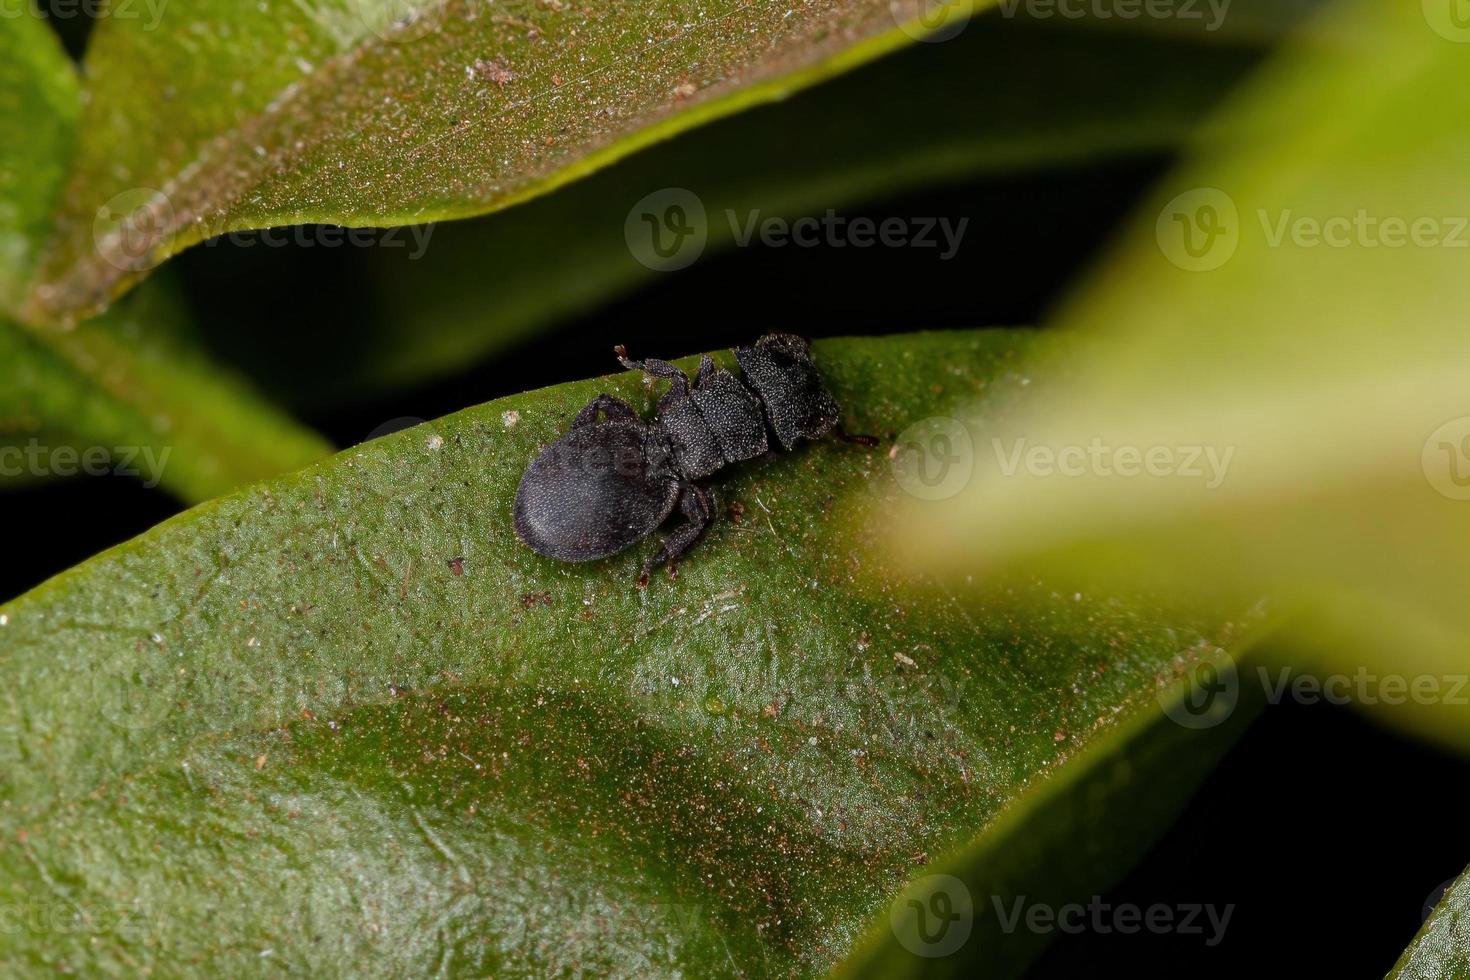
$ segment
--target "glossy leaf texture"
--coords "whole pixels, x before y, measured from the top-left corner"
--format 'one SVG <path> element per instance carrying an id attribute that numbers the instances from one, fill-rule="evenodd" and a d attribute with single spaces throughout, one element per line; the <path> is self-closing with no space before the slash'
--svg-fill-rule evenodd
<path id="1" fill-rule="evenodd" d="M 65 321 L 100 308 L 168 254 L 225 231 L 309 222 L 367 225 L 400 225 L 483 213 L 541 193 L 673 133 L 761 100 L 776 98 L 925 35 L 923 0 L 822 0 L 794 5 L 766 0 L 588 5 L 538 0 L 260 0 L 204 0 L 157 9 L 157 17 L 107 17 L 100 22 L 85 60 L 88 87 L 79 145 L 51 252 L 26 309 L 30 321 Z M 929 10 L 934 26 L 988 4 L 979 0 Z"/>
<path id="2" fill-rule="evenodd" d="M 1448 28 L 1416 8 L 1353 3 L 1261 76 L 1256 90 L 1227 119 L 1218 152 L 1204 152 L 1144 208 L 1132 234 L 1058 317 L 1082 348 L 1036 373 L 1037 411 L 1002 426 L 971 427 L 974 471 L 965 492 L 911 514 L 899 543 L 922 568 L 946 568 L 952 580 L 1025 565 L 1085 582 L 1135 580 L 1180 599 L 1261 596 L 1287 621 L 1294 660 L 1315 676 L 1347 678 L 1354 697 L 1386 718 L 1461 747 L 1470 746 L 1462 680 L 1470 647 L 1461 610 L 1470 569 L 1460 544 L 1470 532 L 1465 473 L 1470 443 L 1470 342 L 1462 324 L 1470 293 L 1465 267 L 1469 202 L 1462 177 L 1470 136 L 1456 120 L 1470 105 L 1470 62 Z"/>
<path id="3" fill-rule="evenodd" d="M 0 18 L 0 482 L 88 472 L 124 472 L 164 485 L 184 499 L 202 500 L 245 483 L 306 464 L 330 452 L 326 443 L 259 399 L 242 381 L 209 360 L 191 334 L 188 317 L 166 282 L 155 283 L 102 317 L 74 329 L 27 328 L 11 317 L 39 253 L 72 142 L 79 107 L 75 74 L 44 21 L 33 13 Z"/>
<path id="4" fill-rule="evenodd" d="M 611 391 L 647 410 L 655 393 L 627 373 L 506 398 L 364 445 L 316 466 L 206 504 L 53 580 L 0 610 L 0 772 L 0 879 L 41 925 L 0 933 L 0 965 L 75 972 L 282 969 L 332 976 L 390 972 L 818 975 L 835 965 L 904 884 L 1088 753 L 1092 808 L 1106 796 L 1135 818 L 1128 840 L 1153 822 L 1138 784 L 1162 776 L 1140 762 L 1104 765 L 1158 710 L 1158 681 L 1252 635 L 1250 619 L 1168 619 L 1122 596 L 1058 594 L 1037 581 L 1015 580 L 982 603 L 876 575 L 870 563 L 901 490 L 887 452 L 828 442 L 738 469 L 720 482 L 720 521 L 675 579 L 634 587 L 645 544 L 609 561 L 572 567 L 539 558 L 514 540 L 508 513 L 521 470 L 593 395 Z M 994 330 L 820 342 L 815 350 L 853 429 L 887 433 L 977 399 L 1003 419 L 1028 397 L 1019 372 L 1043 340 Z M 1060 847 L 1029 871 L 1066 880 L 1076 862 Z M 1168 777 L 1186 785 L 1206 762 L 1193 756 Z"/>
<path id="5" fill-rule="evenodd" d="M 1389 975 L 1389 980 L 1433 980 L 1470 976 L 1470 876 L 1463 875 L 1447 883 L 1438 901 L 1432 908 L 1426 908 L 1426 919 L 1420 932 Z"/>

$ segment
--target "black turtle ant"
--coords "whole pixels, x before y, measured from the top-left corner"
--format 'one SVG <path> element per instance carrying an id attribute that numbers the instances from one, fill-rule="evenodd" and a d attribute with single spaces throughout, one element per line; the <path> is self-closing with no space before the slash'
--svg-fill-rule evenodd
<path id="1" fill-rule="evenodd" d="M 658 402 L 653 422 L 645 422 L 628 403 L 604 393 L 594 398 L 574 419 L 568 432 L 533 461 L 522 476 L 514 506 L 514 528 L 520 540 L 543 556 L 569 562 L 595 561 L 619 553 L 654 531 L 678 508 L 685 519 L 645 562 L 638 584 L 646 584 L 650 571 L 662 562 L 674 577 L 678 559 L 694 545 L 715 518 L 714 495 L 701 481 L 727 466 L 769 453 L 768 429 L 783 450 L 791 451 L 803 439 L 820 439 L 831 433 L 869 447 L 878 443 L 872 436 L 848 436 L 840 430 L 840 408 L 817 372 L 807 339 L 775 332 L 733 352 L 744 374 L 740 378 L 704 357 L 693 382 L 673 364 L 658 359 L 629 360 L 623 347 L 614 348 L 623 366 L 671 383 Z"/>

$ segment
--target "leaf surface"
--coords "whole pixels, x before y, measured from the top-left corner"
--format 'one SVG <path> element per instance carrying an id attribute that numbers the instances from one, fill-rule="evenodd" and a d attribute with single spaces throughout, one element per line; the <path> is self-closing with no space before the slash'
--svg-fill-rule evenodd
<path id="1" fill-rule="evenodd" d="M 45 22 L 32 11 L 0 18 L 0 443 L 0 482 L 88 472 L 125 472 L 164 486 L 188 500 L 202 500 L 245 483 L 306 464 L 330 451 L 325 442 L 265 403 L 242 382 L 209 361 L 191 335 L 187 315 L 164 282 L 155 283 L 102 317 L 74 329 L 27 328 L 12 317 L 40 251 L 71 145 L 80 103 L 75 73 Z"/>
<path id="2" fill-rule="evenodd" d="M 65 171 L 79 109 L 79 85 L 75 72 L 53 33 L 27 0 L 24 7 L 0 19 L 0 30 L 0 312 L 12 311 L 19 305 L 51 221 L 52 211 Z"/>
<path id="3" fill-rule="evenodd" d="M 200 501 L 321 458 L 332 450 L 325 441 L 261 399 L 247 384 L 206 357 L 193 340 L 186 312 L 163 280 L 150 283 L 102 315 L 72 330 L 33 330 L 0 318 L 0 428 L 13 448 L 0 450 L 0 481 L 115 473 L 163 486 L 186 501 Z"/>
<path id="4" fill-rule="evenodd" d="M 30 321 L 70 320 L 97 310 L 165 257 L 191 244 L 231 230 L 310 222 L 358 225 L 398 225 L 481 214 L 546 191 L 673 133 L 759 101 L 779 97 L 922 36 L 923 0 L 811 0 L 797 4 L 758 0 L 574 3 L 561 0 L 285 0 L 201 0 L 185 8 L 165 7 L 159 19 L 110 17 L 100 21 L 86 58 L 89 98 L 53 249 L 26 310 Z M 929 13 L 935 25 L 988 3 L 966 0 Z"/>
<path id="5" fill-rule="evenodd" d="M 755 223 L 813 217 L 833 222 L 842 244 L 851 208 L 911 191 L 986 176 L 1094 163 L 1101 159 L 1168 150 L 1184 142 L 1210 107 L 1259 59 L 1265 41 L 1212 44 L 1153 37 L 1126 30 L 1065 29 L 984 17 L 944 44 L 917 45 L 794 96 L 682 134 L 545 197 L 481 220 L 438 226 L 420 257 L 409 248 L 374 250 L 370 286 L 380 299 L 381 327 L 363 331 L 354 364 L 339 380 L 345 385 L 411 384 L 486 356 L 555 321 L 582 314 L 695 261 L 738 247 L 761 247 Z M 682 206 L 696 234 L 683 241 L 671 262 L 658 261 L 643 214 L 660 218 L 672 206 Z M 960 240 L 970 247 L 989 234 L 981 216 L 972 219 Z M 946 250 L 942 234 L 931 231 L 935 259 Z"/>
<path id="6" fill-rule="evenodd" d="M 263 956 L 285 969 L 343 976 L 361 972 L 815 974 L 831 968 L 910 877 L 987 826 L 1007 805 L 1157 707 L 1157 678 L 1247 636 L 1247 620 L 1161 620 L 1153 610 L 1110 595 L 1058 595 L 1036 582 L 1018 580 L 983 604 L 873 576 L 869 563 L 899 490 L 885 452 L 824 443 L 738 469 L 719 484 L 721 520 L 675 580 L 633 587 L 644 544 L 610 561 L 576 566 L 545 561 L 516 542 L 507 518 L 521 470 L 594 394 L 611 391 L 646 409 L 654 394 L 630 373 L 506 398 L 361 446 L 314 467 L 203 505 L 0 608 L 0 773 L 0 881 L 42 910 L 86 910 L 88 926 L 58 933 L 0 932 L 0 963 L 90 971 L 257 968 Z M 1026 395 L 1016 373 L 1038 340 L 1020 332 L 954 333 L 820 342 L 816 353 L 855 430 L 887 432 L 979 397 L 1000 417 Z"/>
<path id="7" fill-rule="evenodd" d="M 1463 875 L 1448 883 L 1439 901 L 1428 913 L 1421 931 L 1389 974 L 1389 980 L 1437 980 L 1441 978 L 1457 978 L 1470 975 L 1470 876 Z"/>

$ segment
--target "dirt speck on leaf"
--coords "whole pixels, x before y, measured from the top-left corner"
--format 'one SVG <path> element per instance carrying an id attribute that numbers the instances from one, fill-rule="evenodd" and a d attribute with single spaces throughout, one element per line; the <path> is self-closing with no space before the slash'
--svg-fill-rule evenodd
<path id="1" fill-rule="evenodd" d="M 504 62 L 499 59 L 477 59 L 469 71 L 472 77 L 489 81 L 502 88 L 517 77 L 516 73 Z"/>

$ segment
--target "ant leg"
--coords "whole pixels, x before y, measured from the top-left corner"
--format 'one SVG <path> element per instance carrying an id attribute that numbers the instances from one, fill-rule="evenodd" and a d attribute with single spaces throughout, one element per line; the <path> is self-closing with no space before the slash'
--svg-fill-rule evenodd
<path id="1" fill-rule="evenodd" d="M 700 364 L 694 383 L 696 389 L 705 385 L 715 373 L 716 367 L 715 363 L 711 357 L 706 355 L 702 357 Z"/>
<path id="2" fill-rule="evenodd" d="M 855 434 L 849 433 L 839 424 L 834 428 L 833 433 L 839 440 L 852 444 L 868 447 L 877 447 L 881 441 L 879 437 L 871 435 Z"/>
<path id="3" fill-rule="evenodd" d="M 687 399 L 689 391 L 689 379 L 681 370 L 669 362 L 652 358 L 639 361 L 628 359 L 624 345 L 618 345 L 614 349 L 621 364 L 628 370 L 639 370 L 652 377 L 671 380 L 670 389 L 659 399 L 658 410 Z"/>
<path id="4" fill-rule="evenodd" d="M 665 564 L 670 578 L 677 578 L 677 565 L 679 560 L 702 536 L 714 519 L 714 497 L 710 490 L 697 484 L 685 484 L 680 501 L 680 512 L 687 519 L 665 538 L 660 547 L 644 564 L 638 583 L 641 587 L 647 584 L 650 572 L 661 563 Z"/>
<path id="5" fill-rule="evenodd" d="M 639 421 L 639 417 L 632 407 L 620 399 L 604 393 L 600 394 L 579 412 L 571 424 L 572 429 L 595 423 L 599 420 L 599 416 L 618 421 Z"/>

